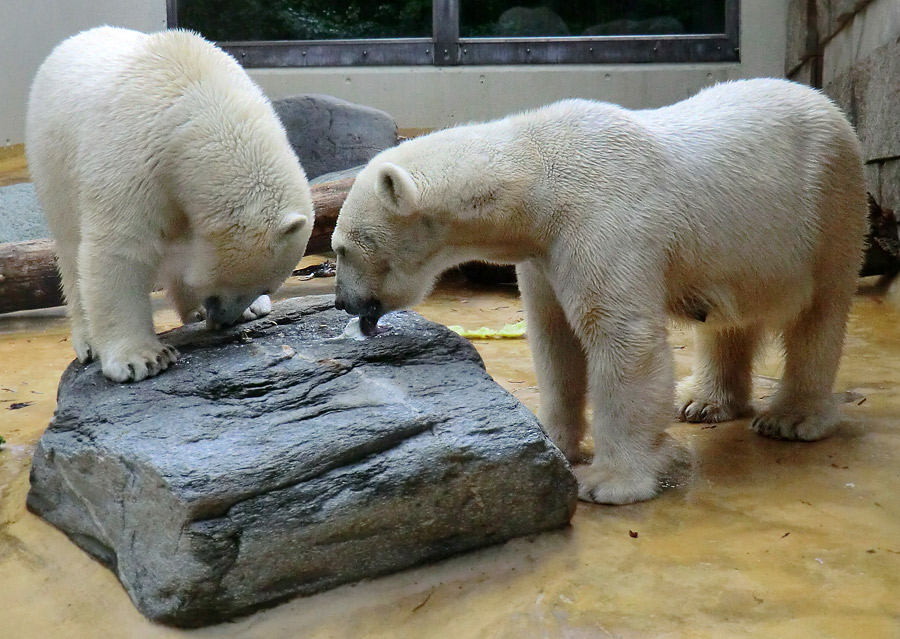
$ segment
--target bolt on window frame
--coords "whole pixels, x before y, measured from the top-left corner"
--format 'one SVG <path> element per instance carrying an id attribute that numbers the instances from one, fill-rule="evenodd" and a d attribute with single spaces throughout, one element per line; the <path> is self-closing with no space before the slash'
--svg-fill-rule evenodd
<path id="1" fill-rule="evenodd" d="M 724 0 L 724 32 L 707 34 L 637 35 L 616 36 L 516 37 L 460 38 L 460 0 L 433 0 L 432 37 L 340 40 L 232 41 L 216 43 L 247 68 L 357 67 L 374 66 L 456 66 L 479 65 L 678 63 L 740 62 L 740 0 Z M 178 28 L 177 0 L 167 0 L 168 27 Z"/>

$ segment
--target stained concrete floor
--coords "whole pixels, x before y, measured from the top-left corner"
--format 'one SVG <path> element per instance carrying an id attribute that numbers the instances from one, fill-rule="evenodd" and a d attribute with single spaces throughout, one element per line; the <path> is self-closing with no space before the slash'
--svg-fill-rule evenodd
<path id="1" fill-rule="evenodd" d="M 30 457 L 53 412 L 58 378 L 73 356 L 61 309 L 0 316 L 0 433 L 8 442 L 0 452 L 0 638 L 107 638 L 391 638 L 684 638 L 898 639 L 900 630 L 900 309 L 879 295 L 860 294 L 854 303 L 845 355 L 836 386 L 845 420 L 835 437 L 813 444 L 769 441 L 750 432 L 746 420 L 709 427 L 673 423 L 670 431 L 688 453 L 691 469 L 679 484 L 651 502 L 613 508 L 580 503 L 570 528 L 470 553 L 436 564 L 294 600 L 235 622 L 191 632 L 151 624 L 137 612 L 112 573 L 77 548 L 61 533 L 24 509 Z M 448 282 L 417 310 L 445 324 L 498 327 L 521 319 L 521 303 L 513 290 L 475 288 Z M 475 342 L 494 378 L 534 411 L 540 401 L 525 340 Z M 755 397 L 769 395 L 779 372 L 778 349 L 772 344 L 758 362 Z M 688 374 L 693 348 L 689 333 L 676 328 L 670 335 L 679 377 Z M 290 281 L 279 296 L 328 292 L 333 280 Z M 178 325 L 174 314 L 160 305 L 156 318 L 159 330 Z"/>

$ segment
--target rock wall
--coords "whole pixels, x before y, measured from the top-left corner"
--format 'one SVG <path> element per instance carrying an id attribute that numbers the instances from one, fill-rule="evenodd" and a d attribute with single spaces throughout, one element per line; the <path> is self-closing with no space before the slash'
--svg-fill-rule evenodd
<path id="1" fill-rule="evenodd" d="M 900 111 L 900 2 L 896 0 L 790 0 L 788 14 L 788 41 L 785 65 L 786 77 L 821 88 L 843 108 L 857 129 L 863 147 L 868 188 L 880 204 L 896 210 L 900 207 Z"/>

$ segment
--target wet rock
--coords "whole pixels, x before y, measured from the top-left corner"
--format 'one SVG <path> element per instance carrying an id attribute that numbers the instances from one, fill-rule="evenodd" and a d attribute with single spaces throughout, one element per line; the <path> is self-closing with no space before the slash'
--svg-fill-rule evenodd
<path id="1" fill-rule="evenodd" d="M 489 544 L 566 525 L 576 506 L 576 485 L 565 459 L 543 434 L 531 412 L 491 380 L 471 343 L 409 311 L 382 317 L 383 334 L 363 341 L 339 338 L 349 317 L 333 308 L 333 296 L 315 296 L 278 303 L 270 316 L 214 334 L 192 324 L 162 336 L 183 353 L 179 363 L 159 377 L 126 386 L 104 379 L 97 364 L 69 366 L 60 381 L 57 413 L 35 452 L 27 506 L 66 533 L 77 544 L 114 570 L 138 608 L 151 619 L 174 625 L 195 626 L 218 622 L 295 596 L 386 573 Z"/>
<path id="2" fill-rule="evenodd" d="M 273 106 L 287 132 L 289 141 L 309 179 L 331 172 L 339 171 L 365 164 L 379 152 L 396 144 L 398 140 L 397 124 L 389 114 L 374 108 L 349 102 L 332 96 L 315 94 L 304 94 L 273 101 Z"/>

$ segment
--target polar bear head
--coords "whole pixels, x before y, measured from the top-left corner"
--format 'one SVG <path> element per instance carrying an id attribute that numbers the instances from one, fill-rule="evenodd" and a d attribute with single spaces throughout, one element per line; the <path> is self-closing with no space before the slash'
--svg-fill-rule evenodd
<path id="1" fill-rule="evenodd" d="M 209 326 L 232 325 L 260 295 L 273 293 L 290 274 L 303 255 L 312 229 L 312 224 L 309 213 L 291 210 L 282 213 L 268 223 L 255 228 L 239 227 L 213 229 L 206 232 L 194 234 L 179 253 L 182 257 L 181 265 L 168 265 L 180 270 L 182 282 L 190 297 L 203 304 Z"/>
<path id="2" fill-rule="evenodd" d="M 510 163 L 494 141 L 479 135 L 474 126 L 451 129 L 412 140 L 377 155 L 359 174 L 341 210 L 331 242 L 337 258 L 336 306 L 360 317 L 362 331 L 372 333 L 380 316 L 387 312 L 413 305 L 425 298 L 442 272 L 465 261 L 480 260 L 509 264 L 526 258 L 531 242 L 521 239 L 518 229 L 526 227 L 518 222 L 530 187 L 528 179 Z"/>

